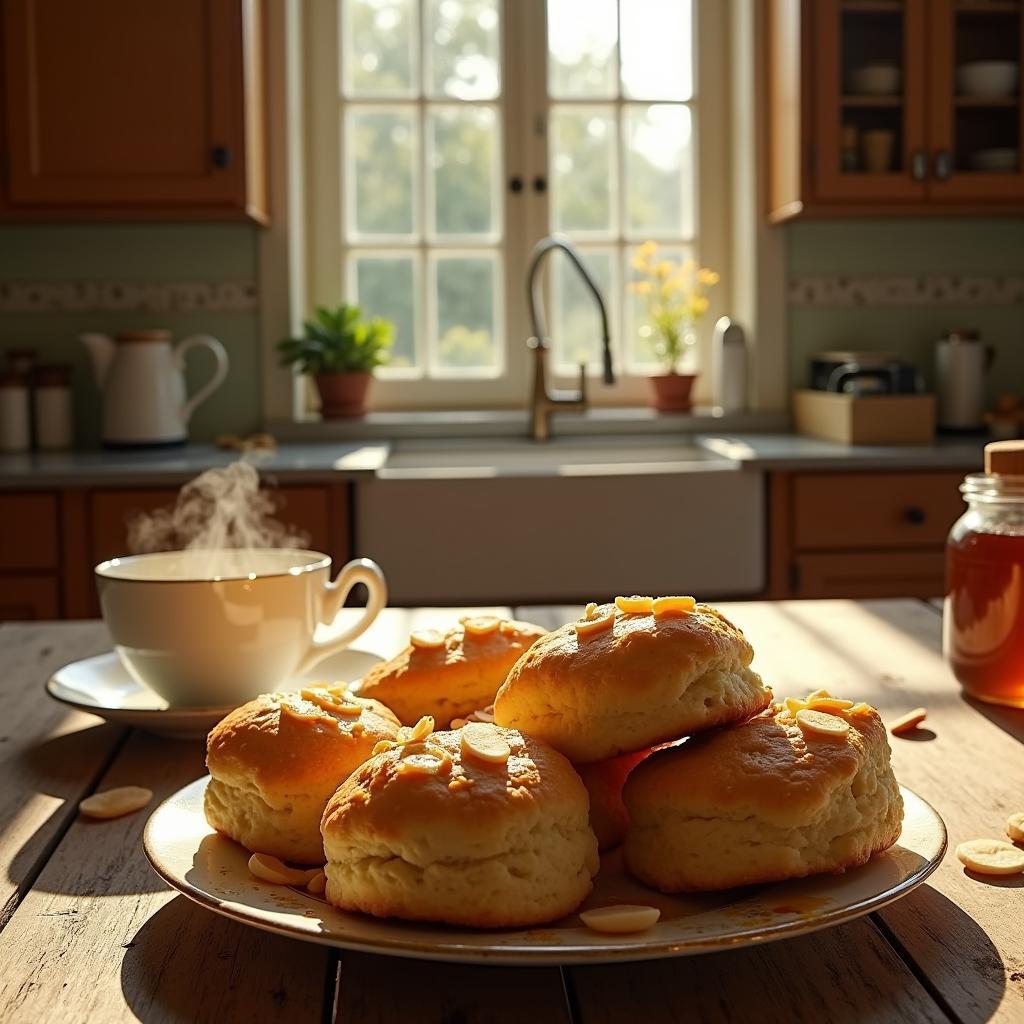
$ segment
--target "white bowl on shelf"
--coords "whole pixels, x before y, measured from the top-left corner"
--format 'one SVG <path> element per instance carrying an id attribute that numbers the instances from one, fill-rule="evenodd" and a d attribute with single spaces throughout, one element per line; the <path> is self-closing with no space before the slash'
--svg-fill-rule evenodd
<path id="1" fill-rule="evenodd" d="M 1015 172 L 1018 167 L 1019 152 L 1016 148 L 1000 147 L 979 150 L 969 154 L 967 162 L 971 170 L 986 172 L 1009 173 Z"/>
<path id="2" fill-rule="evenodd" d="M 1011 95 L 1017 90 L 1019 77 L 1019 63 L 1012 61 L 972 61 L 961 65 L 956 70 L 957 91 L 960 95 L 977 98 L 998 98 Z"/>
<path id="3" fill-rule="evenodd" d="M 852 69 L 848 75 L 848 89 L 851 94 L 865 96 L 896 96 L 901 90 L 901 68 L 895 64 L 875 63 Z"/>

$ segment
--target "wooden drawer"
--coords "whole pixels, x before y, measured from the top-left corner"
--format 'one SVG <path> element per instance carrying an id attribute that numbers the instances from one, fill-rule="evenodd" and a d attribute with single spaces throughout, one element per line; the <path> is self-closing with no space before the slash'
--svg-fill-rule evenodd
<path id="1" fill-rule="evenodd" d="M 21 570 L 54 569 L 58 567 L 59 553 L 57 498 L 52 494 L 9 494 L 0 496 L 0 570 Z"/>
<path id="2" fill-rule="evenodd" d="M 802 598 L 937 597 L 944 593 L 945 548 L 926 551 L 900 552 L 867 552 L 803 555 L 797 557 L 794 562 L 793 596 Z"/>
<path id="3" fill-rule="evenodd" d="M 942 547 L 952 524 L 965 509 L 958 489 L 963 477 L 961 473 L 913 473 L 850 473 L 797 475 L 793 481 L 793 545 L 796 551 Z"/>
<path id="4" fill-rule="evenodd" d="M 55 619 L 59 617 L 59 589 L 56 577 L 42 576 L 0 576 L 0 621 L 21 621 L 45 619 Z"/>

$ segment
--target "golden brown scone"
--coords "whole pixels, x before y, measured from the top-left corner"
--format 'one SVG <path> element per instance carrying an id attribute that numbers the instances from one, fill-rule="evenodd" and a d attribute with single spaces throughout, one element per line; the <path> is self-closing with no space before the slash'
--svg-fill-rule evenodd
<path id="1" fill-rule="evenodd" d="M 513 664 L 547 630 L 533 624 L 489 616 L 478 616 L 472 621 L 483 626 L 494 625 L 487 633 L 473 633 L 461 622 L 437 637 L 439 647 L 419 647 L 412 643 L 390 660 L 373 667 L 364 678 L 359 688 L 360 694 L 380 701 L 392 709 L 404 724 L 411 725 L 424 716 L 432 716 L 439 727 L 446 727 L 453 718 L 465 717 L 476 709 L 492 704 L 496 693 Z"/>
<path id="2" fill-rule="evenodd" d="M 568 760 L 547 746 L 516 731 L 478 723 L 474 726 L 507 746 L 508 761 L 489 762 L 463 750 L 463 738 L 473 727 L 441 732 L 380 752 L 351 775 L 330 800 L 322 824 L 327 861 L 327 899 L 334 905 L 379 916 L 446 922 L 474 927 L 520 927 L 549 922 L 572 912 L 589 892 L 598 867 L 597 842 L 589 826 L 586 790 Z"/>
<path id="3" fill-rule="evenodd" d="M 572 622 L 540 639 L 515 665 L 495 699 L 495 720 L 500 725 L 517 728 L 551 744 L 575 763 L 588 763 L 647 748 L 718 725 L 742 720 L 765 708 L 771 696 L 756 673 L 749 668 L 753 652 L 744 635 L 716 609 L 698 604 L 692 613 L 678 615 L 624 614 L 609 605 L 596 607 L 596 616 L 615 612 L 613 627 L 581 638 Z"/>
<path id="4" fill-rule="evenodd" d="M 873 854 L 891 846 L 900 837 L 903 802 L 891 768 L 885 727 L 875 710 L 862 704 L 856 711 L 828 709 L 829 725 L 849 728 L 840 736 L 805 729 L 785 704 L 774 704 L 755 718 L 653 754 L 630 775 L 623 792 L 630 819 L 624 847 L 628 869 L 642 882 L 667 892 L 713 890 L 839 871 L 865 863 Z"/>
<path id="5" fill-rule="evenodd" d="M 207 765 L 212 777 L 205 794 L 205 813 L 211 826 L 255 852 L 267 853 L 294 862 L 316 864 L 325 861 L 319 823 L 328 799 L 342 781 L 370 755 L 377 741 L 396 738 L 400 724 L 390 710 L 376 701 L 346 694 L 342 687 L 313 687 L 297 692 L 262 695 L 230 713 L 208 734 Z"/>
<path id="6" fill-rule="evenodd" d="M 581 778 L 588 792 L 590 807 L 590 824 L 598 840 L 600 850 L 605 851 L 619 845 L 625 836 L 628 822 L 628 814 L 622 798 L 623 787 L 631 771 L 652 752 L 649 748 L 602 761 L 574 766 Z"/>

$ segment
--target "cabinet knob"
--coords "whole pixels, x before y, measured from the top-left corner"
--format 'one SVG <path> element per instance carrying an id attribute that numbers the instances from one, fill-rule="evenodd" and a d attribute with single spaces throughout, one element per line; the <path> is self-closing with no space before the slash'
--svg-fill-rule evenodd
<path id="1" fill-rule="evenodd" d="M 522 177 L 519 175 L 513 175 L 509 180 L 508 186 L 510 192 L 517 194 L 523 192 L 524 183 Z"/>
<path id="2" fill-rule="evenodd" d="M 926 152 L 922 150 L 915 150 L 911 157 L 911 172 L 913 180 L 920 182 L 925 180 L 927 176 L 928 164 Z"/>
<path id="3" fill-rule="evenodd" d="M 942 181 L 946 181 L 951 177 L 953 170 L 953 161 L 951 153 L 947 150 L 939 150 L 934 157 L 934 175 L 937 180 Z"/>
<path id="4" fill-rule="evenodd" d="M 232 159 L 232 152 L 230 147 L 223 145 L 215 145 L 211 152 L 211 160 L 214 166 L 221 169 L 229 167 Z"/>
<path id="5" fill-rule="evenodd" d="M 904 520 L 911 525 L 919 525 L 924 524 L 927 518 L 927 514 L 925 510 L 918 506 L 909 506 L 904 511 Z"/>
<path id="6" fill-rule="evenodd" d="M 534 177 L 533 188 L 536 193 L 544 193 L 547 189 L 547 181 L 545 177 L 541 176 Z"/>

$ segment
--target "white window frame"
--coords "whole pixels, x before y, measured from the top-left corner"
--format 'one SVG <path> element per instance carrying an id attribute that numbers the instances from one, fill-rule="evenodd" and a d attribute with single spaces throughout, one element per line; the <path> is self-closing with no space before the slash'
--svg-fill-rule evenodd
<path id="1" fill-rule="evenodd" d="M 505 237 L 498 264 L 506 270 L 495 315 L 500 328 L 504 322 L 503 374 L 491 378 L 377 379 L 370 398 L 376 410 L 519 408 L 527 401 L 529 361 L 525 342 L 529 334 L 524 273 L 532 246 L 547 233 L 547 194 L 536 194 L 530 186 L 536 177 L 549 178 L 545 132 L 549 104 L 545 81 L 546 49 L 537 50 L 537 40 L 544 41 L 544 0 L 504 0 L 500 35 L 502 62 L 500 107 L 503 129 L 500 148 L 505 155 L 502 186 Z M 344 195 L 339 108 L 340 54 L 337 0 L 304 0 L 293 20 L 301 33 L 304 194 L 302 222 L 304 281 L 292 298 L 294 320 L 317 304 L 337 301 L 345 281 L 342 228 Z M 710 333 L 716 318 L 731 308 L 729 150 L 730 146 L 728 4 L 715 0 L 694 0 L 694 96 L 689 104 L 694 116 L 697 257 L 721 273 L 722 281 L 711 293 L 711 308 L 702 326 L 696 357 L 699 373 L 695 400 L 710 402 Z M 608 388 L 595 381 L 589 390 L 593 405 L 638 405 L 647 402 L 649 387 L 645 375 L 631 374 L 620 358 L 616 361 L 617 385 Z M 298 385 L 291 388 L 293 419 L 306 419 L 309 389 Z M 618 280 L 615 296 L 607 296 L 610 307 L 625 305 L 624 281 Z M 521 178 L 526 186 L 517 195 L 506 187 L 513 175 Z M 420 275 L 426 275 L 425 246 L 421 246 Z M 395 99 L 413 106 L 425 104 L 421 98 Z M 571 387 L 575 379 L 567 376 L 556 383 Z M 441 247 L 456 250 L 460 244 L 454 239 Z M 388 248 L 374 241 L 373 249 Z M 716 183 L 702 190 L 702 182 Z M 622 100 L 606 102 L 620 107 Z"/>

